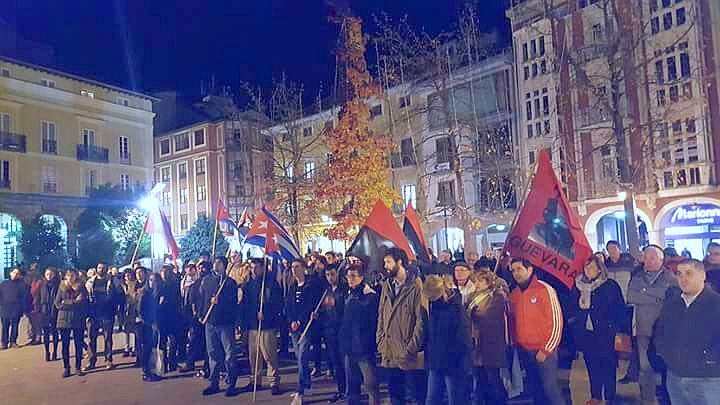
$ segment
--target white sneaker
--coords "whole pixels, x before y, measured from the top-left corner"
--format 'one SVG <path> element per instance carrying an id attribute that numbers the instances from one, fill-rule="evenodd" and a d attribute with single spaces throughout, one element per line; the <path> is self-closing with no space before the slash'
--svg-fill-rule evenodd
<path id="1" fill-rule="evenodd" d="M 303 398 L 301 394 L 296 392 L 292 394 L 292 399 L 290 405 L 302 405 L 303 403 Z"/>

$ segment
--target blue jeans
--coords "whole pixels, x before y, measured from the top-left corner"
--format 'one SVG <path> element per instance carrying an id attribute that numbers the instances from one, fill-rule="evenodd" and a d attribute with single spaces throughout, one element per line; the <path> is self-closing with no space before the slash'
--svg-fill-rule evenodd
<path id="1" fill-rule="evenodd" d="M 205 326 L 206 343 L 206 347 L 209 359 L 210 383 L 217 386 L 219 381 L 220 366 L 224 363 L 225 369 L 228 373 L 228 381 L 230 386 L 234 386 L 237 379 L 237 372 L 233 355 L 235 342 L 234 335 L 234 327 L 232 324 L 224 325 L 215 325 L 208 322 Z"/>
<path id="2" fill-rule="evenodd" d="M 466 377 L 465 373 L 459 372 L 456 370 L 450 370 L 430 369 L 428 372 L 426 405 L 443 405 L 443 387 L 447 393 L 448 405 L 467 404 L 467 398 L 463 398 L 463 383 Z"/>
<path id="3" fill-rule="evenodd" d="M 298 363 L 298 387 L 297 392 L 303 396 L 305 390 L 311 388 L 311 379 L 309 365 L 309 349 L 311 344 L 311 340 L 308 333 L 300 343 L 300 333 L 292 333 L 292 340 L 296 358 Z"/>
<path id="4" fill-rule="evenodd" d="M 667 388 L 671 401 L 673 405 L 704 405 L 717 404 L 720 397 L 720 378 L 715 377 L 701 378 L 695 378 L 681 377 L 674 374 L 668 370 L 667 379 Z"/>

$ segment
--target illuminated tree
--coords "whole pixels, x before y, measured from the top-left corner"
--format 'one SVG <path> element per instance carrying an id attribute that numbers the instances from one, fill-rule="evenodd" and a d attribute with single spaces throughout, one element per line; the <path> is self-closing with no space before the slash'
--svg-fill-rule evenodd
<path id="1" fill-rule="evenodd" d="M 400 197 L 392 188 L 389 182 L 390 171 L 388 159 L 393 147 L 392 139 L 385 134 L 374 133 L 370 128 L 371 114 L 368 99 L 380 96 L 380 88 L 374 82 L 368 71 L 365 58 L 366 42 L 362 30 L 362 20 L 355 17 L 345 17 L 340 20 L 343 42 L 339 54 L 341 61 L 345 64 L 346 86 L 346 101 L 340 110 L 338 123 L 336 127 L 327 131 L 324 141 L 331 156 L 327 164 L 316 178 L 316 190 L 317 200 L 337 223 L 325 232 L 330 239 L 350 239 L 366 218 L 376 201 L 380 199 L 388 206 L 401 201 Z"/>

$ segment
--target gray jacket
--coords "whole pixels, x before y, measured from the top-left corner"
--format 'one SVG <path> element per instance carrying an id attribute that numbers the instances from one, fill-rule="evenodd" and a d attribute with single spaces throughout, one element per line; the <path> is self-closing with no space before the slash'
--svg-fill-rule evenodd
<path id="1" fill-rule="evenodd" d="M 649 337 L 653 335 L 653 328 L 656 321 L 660 314 L 661 310 L 669 289 L 678 287 L 677 281 L 675 276 L 670 269 L 665 268 L 654 278 L 646 273 L 641 265 L 633 274 L 629 283 L 628 294 L 628 304 L 634 305 L 634 315 L 635 335 L 640 336 Z"/>

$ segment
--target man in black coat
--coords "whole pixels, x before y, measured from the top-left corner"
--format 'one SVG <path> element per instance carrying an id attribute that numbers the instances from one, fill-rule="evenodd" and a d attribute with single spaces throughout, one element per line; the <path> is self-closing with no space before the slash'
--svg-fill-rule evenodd
<path id="1" fill-rule="evenodd" d="M 233 356 L 235 341 L 234 333 L 237 309 L 237 286 L 234 280 L 227 276 L 226 271 L 228 260 L 223 256 L 219 256 L 214 259 L 212 272 L 202 279 L 200 289 L 202 308 L 200 312 L 206 316 L 205 330 L 206 344 L 209 359 L 210 385 L 203 391 L 203 395 L 211 395 L 219 392 L 219 381 L 220 367 L 223 362 L 228 373 L 228 387 L 226 391 L 226 396 L 236 396 L 239 392 L 236 386 L 237 376 L 237 368 Z"/>
<path id="2" fill-rule="evenodd" d="M 10 279 L 0 283 L 0 320 L 1 324 L 0 349 L 6 349 L 9 347 L 17 347 L 18 328 L 20 319 L 27 305 L 28 297 L 28 289 L 26 284 L 21 278 L 21 274 L 20 269 L 14 268 L 10 273 Z"/>
<path id="3" fill-rule="evenodd" d="M 260 261 L 253 268 L 251 278 L 242 288 L 241 314 L 243 315 L 242 324 L 242 329 L 248 332 L 249 357 L 250 367 L 250 381 L 246 387 L 241 388 L 241 392 L 249 392 L 253 390 L 256 382 L 259 388 L 261 385 L 261 374 L 265 362 L 267 366 L 267 376 L 270 380 L 271 395 L 281 395 L 279 386 L 280 382 L 277 333 L 283 322 L 282 316 L 283 304 L 283 292 L 273 273 L 267 274 L 264 261 Z M 262 299 L 262 308 L 259 306 Z M 258 335 L 258 327 L 260 327 L 260 332 Z"/>
<path id="4" fill-rule="evenodd" d="M 377 326 L 378 302 L 378 294 L 364 282 L 365 270 L 362 264 L 356 263 L 348 267 L 346 276 L 349 288 L 343 308 L 343 315 L 340 321 L 338 336 L 339 349 L 343 357 L 345 372 L 348 378 L 348 405 L 360 405 L 361 386 L 363 382 L 368 393 L 370 405 L 378 405 L 380 400 L 376 376 L 376 350 L 375 335 Z"/>
<path id="5" fill-rule="evenodd" d="M 160 275 L 161 279 L 158 286 L 159 294 L 158 321 L 161 348 L 163 349 L 167 371 L 174 371 L 177 367 L 177 349 L 180 318 L 180 285 L 173 272 L 174 266 L 170 264 L 166 264 L 161 268 Z"/>
<path id="6" fill-rule="evenodd" d="M 91 313 L 89 329 L 89 340 L 90 356 L 89 363 L 82 371 L 88 371 L 95 368 L 98 354 L 97 349 L 97 339 L 102 330 L 104 344 L 104 354 L 106 362 L 105 368 L 109 370 L 114 367 L 112 360 L 113 334 L 113 326 L 118 304 L 122 296 L 120 289 L 113 279 L 107 272 L 107 268 L 105 262 L 99 262 L 96 267 L 96 274 L 94 278 L 88 281 L 87 285 L 91 309 Z"/>
<path id="7" fill-rule="evenodd" d="M 720 295 L 705 285 L 706 275 L 703 263 L 694 259 L 687 259 L 679 264 L 677 268 L 678 283 L 681 291 L 679 295 L 676 290 L 671 290 L 663 305 L 660 315 L 655 324 L 654 337 L 657 352 L 664 360 L 668 368 L 667 387 L 673 405 L 705 405 L 716 404 L 720 395 Z"/>
<path id="8" fill-rule="evenodd" d="M 346 382 L 343 361 L 339 348 L 338 335 L 338 331 L 342 318 L 345 299 L 347 295 L 347 287 L 345 283 L 341 282 L 337 268 L 333 265 L 325 269 L 325 276 L 327 293 L 324 301 L 320 308 L 319 315 L 319 321 L 321 328 L 322 338 L 325 344 L 329 366 L 334 375 L 338 390 L 330 402 L 335 402 L 344 399 L 344 394 L 346 390 Z"/>

